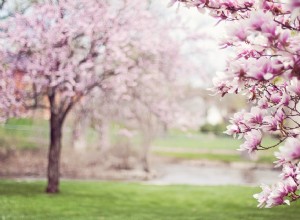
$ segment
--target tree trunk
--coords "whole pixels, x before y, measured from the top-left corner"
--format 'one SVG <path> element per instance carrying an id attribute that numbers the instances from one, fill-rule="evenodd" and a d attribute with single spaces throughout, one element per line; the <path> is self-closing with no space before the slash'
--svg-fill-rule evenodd
<path id="1" fill-rule="evenodd" d="M 150 171 L 149 158 L 149 157 L 148 153 L 144 153 L 144 155 L 142 157 L 142 164 L 143 170 L 147 173 L 151 172 Z"/>
<path id="2" fill-rule="evenodd" d="M 144 139 L 142 145 L 143 149 L 142 147 L 142 158 L 141 158 L 143 170 L 148 173 L 150 172 L 149 155 L 150 147 L 151 143 L 151 139 L 146 135 L 148 134 L 144 134 Z"/>
<path id="3" fill-rule="evenodd" d="M 62 130 L 63 120 L 57 114 L 53 113 L 51 113 L 50 126 L 50 143 L 48 157 L 48 174 L 47 172 L 48 184 L 46 190 L 47 193 L 58 193 L 59 191 L 59 184 L 60 168 L 59 170 L 60 164 L 61 144 L 62 134 Z"/>
<path id="4" fill-rule="evenodd" d="M 99 136 L 99 149 L 103 152 L 107 152 L 109 150 L 110 146 L 110 126 L 109 119 L 104 117 L 104 118 L 101 119 L 101 121 L 100 125 L 97 125 L 97 128 Z"/>

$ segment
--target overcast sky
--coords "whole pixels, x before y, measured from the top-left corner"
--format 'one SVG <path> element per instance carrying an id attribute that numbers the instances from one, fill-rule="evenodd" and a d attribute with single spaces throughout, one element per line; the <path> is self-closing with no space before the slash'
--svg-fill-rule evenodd
<path id="1" fill-rule="evenodd" d="M 203 38 L 198 41 L 198 45 L 200 45 L 203 53 L 198 55 L 195 58 L 202 68 L 199 71 L 205 71 L 205 75 L 209 75 L 210 80 L 214 76 L 216 72 L 224 71 L 226 60 L 226 51 L 221 49 L 218 43 L 224 36 L 225 32 L 225 28 L 223 23 L 216 25 L 217 20 L 213 18 L 206 14 L 201 14 L 197 9 L 193 8 L 187 8 L 182 5 L 178 8 L 176 4 L 170 8 L 167 7 L 169 0 L 152 0 L 152 7 L 159 11 L 166 18 L 174 16 L 180 16 L 184 21 L 188 25 L 203 34 Z M 202 80 L 202 76 L 199 72 L 199 75 L 192 77 L 191 81 L 196 85 L 203 85 Z M 207 82 L 204 84 L 207 85 Z"/>

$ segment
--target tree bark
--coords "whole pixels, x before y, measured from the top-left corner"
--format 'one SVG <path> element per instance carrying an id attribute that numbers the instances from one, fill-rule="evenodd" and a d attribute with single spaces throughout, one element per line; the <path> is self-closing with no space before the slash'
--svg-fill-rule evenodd
<path id="1" fill-rule="evenodd" d="M 142 152 L 142 158 L 141 158 L 143 170 L 148 173 L 150 172 L 149 155 L 150 148 L 151 142 L 150 136 L 149 138 L 147 135 L 148 134 L 144 134 L 142 146 L 143 147 Z"/>
<path id="2" fill-rule="evenodd" d="M 51 111 L 50 128 L 50 143 L 48 155 L 48 174 L 47 172 L 48 184 L 46 190 L 47 193 L 58 193 L 59 191 L 60 163 L 61 146 L 62 134 L 62 130 L 63 120 L 59 116 L 52 112 Z"/>
<path id="3" fill-rule="evenodd" d="M 107 152 L 109 150 L 110 146 L 110 126 L 109 119 L 107 117 L 103 117 L 101 120 L 101 122 L 98 126 L 97 124 L 97 128 L 99 136 L 99 149 L 103 152 Z"/>

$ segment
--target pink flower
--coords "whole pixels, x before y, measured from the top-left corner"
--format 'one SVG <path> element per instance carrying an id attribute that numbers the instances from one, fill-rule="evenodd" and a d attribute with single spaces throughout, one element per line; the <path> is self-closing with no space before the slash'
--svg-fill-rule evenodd
<path id="1" fill-rule="evenodd" d="M 278 164 L 275 166 L 280 166 L 287 162 L 290 162 L 300 158 L 300 142 L 299 138 L 289 137 L 291 138 L 288 138 L 284 146 L 279 147 L 279 152 L 275 152 L 275 156 L 279 159 L 274 163 Z"/>
<path id="2" fill-rule="evenodd" d="M 284 181 L 280 182 L 279 182 L 271 187 L 266 185 L 262 185 L 261 188 L 262 188 L 262 192 L 258 194 L 255 194 L 253 197 L 258 200 L 258 207 L 262 208 L 263 207 L 269 208 L 280 205 L 285 204 L 290 204 L 290 200 L 286 199 L 291 193 L 295 193 L 296 192 L 298 188 L 298 184 L 296 183 L 292 177 L 287 177 Z"/>
<path id="3" fill-rule="evenodd" d="M 282 169 L 282 173 L 278 176 L 283 180 L 285 180 L 289 178 L 290 177 L 294 179 L 295 180 L 297 180 L 299 169 L 298 167 L 293 164 L 289 163 L 288 164 L 284 164 Z"/>
<path id="4" fill-rule="evenodd" d="M 290 96 L 288 93 L 284 92 L 282 96 L 281 103 L 282 105 L 287 106 L 290 104 L 291 97 Z"/>
<path id="5" fill-rule="evenodd" d="M 286 116 L 282 109 L 278 109 L 274 116 L 277 121 L 279 124 L 283 123 L 284 119 L 285 121 Z"/>
<path id="6" fill-rule="evenodd" d="M 251 130 L 251 131 L 247 133 L 244 137 L 245 137 L 245 141 L 241 146 L 240 144 L 240 149 L 237 150 L 241 151 L 248 151 L 248 153 L 252 153 L 256 151 L 260 145 L 262 140 L 262 133 L 258 130 Z"/>
<path id="7" fill-rule="evenodd" d="M 279 35 L 279 39 L 278 40 L 281 47 L 283 48 L 287 46 L 288 46 L 289 43 L 290 33 L 289 31 L 285 31 Z"/>
<path id="8" fill-rule="evenodd" d="M 300 7 L 300 0 L 291 0 L 291 5 L 292 9 L 295 9 Z"/>
<path id="9" fill-rule="evenodd" d="M 279 104 L 280 103 L 282 98 L 281 94 L 277 93 L 273 93 L 270 97 L 271 102 L 273 102 L 275 104 Z"/>
<path id="10" fill-rule="evenodd" d="M 263 120 L 264 110 L 259 109 L 261 108 L 256 107 L 252 107 L 251 110 L 250 114 L 246 115 L 248 116 L 247 119 L 250 124 L 254 125 L 258 125 L 262 124 Z"/>
<path id="11" fill-rule="evenodd" d="M 243 41 L 245 41 L 246 40 L 248 35 L 247 30 L 247 25 L 244 23 L 239 23 L 239 24 L 233 27 L 232 28 L 230 32 L 230 35 L 235 36 L 238 40 Z"/>
<path id="12" fill-rule="evenodd" d="M 210 90 L 217 92 L 215 93 L 220 93 L 222 97 L 228 93 L 233 93 L 237 92 L 238 88 L 238 82 L 237 78 L 234 78 L 230 76 L 227 76 L 224 74 L 219 73 L 213 80 L 213 82 L 214 88 Z"/>
<path id="13" fill-rule="evenodd" d="M 297 95 L 299 96 L 300 94 L 300 83 L 298 79 L 297 78 L 293 78 L 290 82 L 290 86 L 288 86 L 288 89 L 292 92 L 293 92 Z"/>
<path id="14" fill-rule="evenodd" d="M 267 185 L 263 184 L 261 185 L 262 191 L 263 192 L 256 194 L 254 194 L 253 197 L 258 200 L 259 205 L 258 203 L 257 207 L 262 208 L 267 204 L 268 200 L 269 197 L 272 191 L 272 189 Z"/>
<path id="15" fill-rule="evenodd" d="M 245 119 L 244 121 L 245 116 L 245 112 L 243 109 L 243 111 L 235 113 L 233 117 L 230 120 L 231 125 L 229 125 L 228 124 L 227 129 L 224 133 L 229 135 L 233 135 L 235 138 L 239 133 L 239 138 L 241 138 L 242 137 L 244 132 L 249 131 L 250 129 L 249 127 L 245 125 Z"/>
<path id="16" fill-rule="evenodd" d="M 262 109 L 267 109 L 269 106 L 268 100 L 265 98 L 261 98 L 263 99 L 259 99 L 257 105 L 258 103 L 258 107 Z"/>
<path id="17" fill-rule="evenodd" d="M 234 124 L 233 125 L 229 125 L 226 127 L 227 129 L 224 133 L 229 135 L 233 135 L 235 136 L 240 133 L 240 130 L 238 126 Z"/>
<path id="18" fill-rule="evenodd" d="M 297 186 L 294 181 L 289 178 L 284 182 L 280 182 L 278 183 L 273 187 L 271 192 L 266 203 L 266 208 L 270 208 L 276 206 L 284 204 L 284 203 L 289 204 L 289 200 L 285 200 L 285 198 L 289 193 L 293 191 L 288 191 L 294 188 L 293 186 L 297 187 Z"/>
<path id="19" fill-rule="evenodd" d="M 271 14 L 272 13 L 265 13 L 261 11 L 259 11 L 251 14 L 253 15 L 250 17 L 249 24 L 250 27 L 257 31 L 262 31 L 263 28 L 266 29 L 266 25 L 269 25 L 273 20 Z"/>
<path id="20" fill-rule="evenodd" d="M 273 78 L 275 75 L 274 67 L 268 58 L 261 58 L 258 60 L 251 60 L 252 68 L 247 72 L 247 76 L 254 79 L 261 81 L 265 80 L 269 80 Z"/>
<path id="21" fill-rule="evenodd" d="M 276 131 L 278 128 L 278 122 L 275 117 L 271 116 L 268 116 L 264 117 L 264 123 L 263 127 L 264 131 Z"/>

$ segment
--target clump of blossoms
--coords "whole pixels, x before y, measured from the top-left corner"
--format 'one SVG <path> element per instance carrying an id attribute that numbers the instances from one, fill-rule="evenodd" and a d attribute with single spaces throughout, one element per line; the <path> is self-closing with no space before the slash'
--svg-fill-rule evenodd
<path id="1" fill-rule="evenodd" d="M 227 127 L 226 133 L 235 137 L 244 138 L 245 142 L 240 146 L 240 150 L 252 153 L 261 150 L 265 150 L 279 146 L 279 151 L 275 154 L 277 167 L 283 167 L 279 182 L 271 186 L 262 185 L 262 192 L 253 196 L 259 201 L 258 207 L 271 207 L 286 204 L 299 199 L 300 179 L 300 112 L 299 104 L 300 98 L 300 0 L 293 0 L 289 1 L 278 0 L 178 0 L 173 2 L 181 2 L 190 7 L 195 7 L 202 11 L 207 11 L 221 21 L 231 21 L 231 27 L 226 38 L 222 44 L 224 48 L 232 48 L 235 53 L 235 57 L 229 61 L 224 75 L 214 80 L 215 92 L 223 96 L 229 93 L 242 94 L 246 96 L 253 107 L 248 111 L 244 110 L 235 114 L 230 121 L 231 125 Z M 276 134 L 280 139 L 272 146 L 263 146 L 262 141 L 267 134 Z"/>

